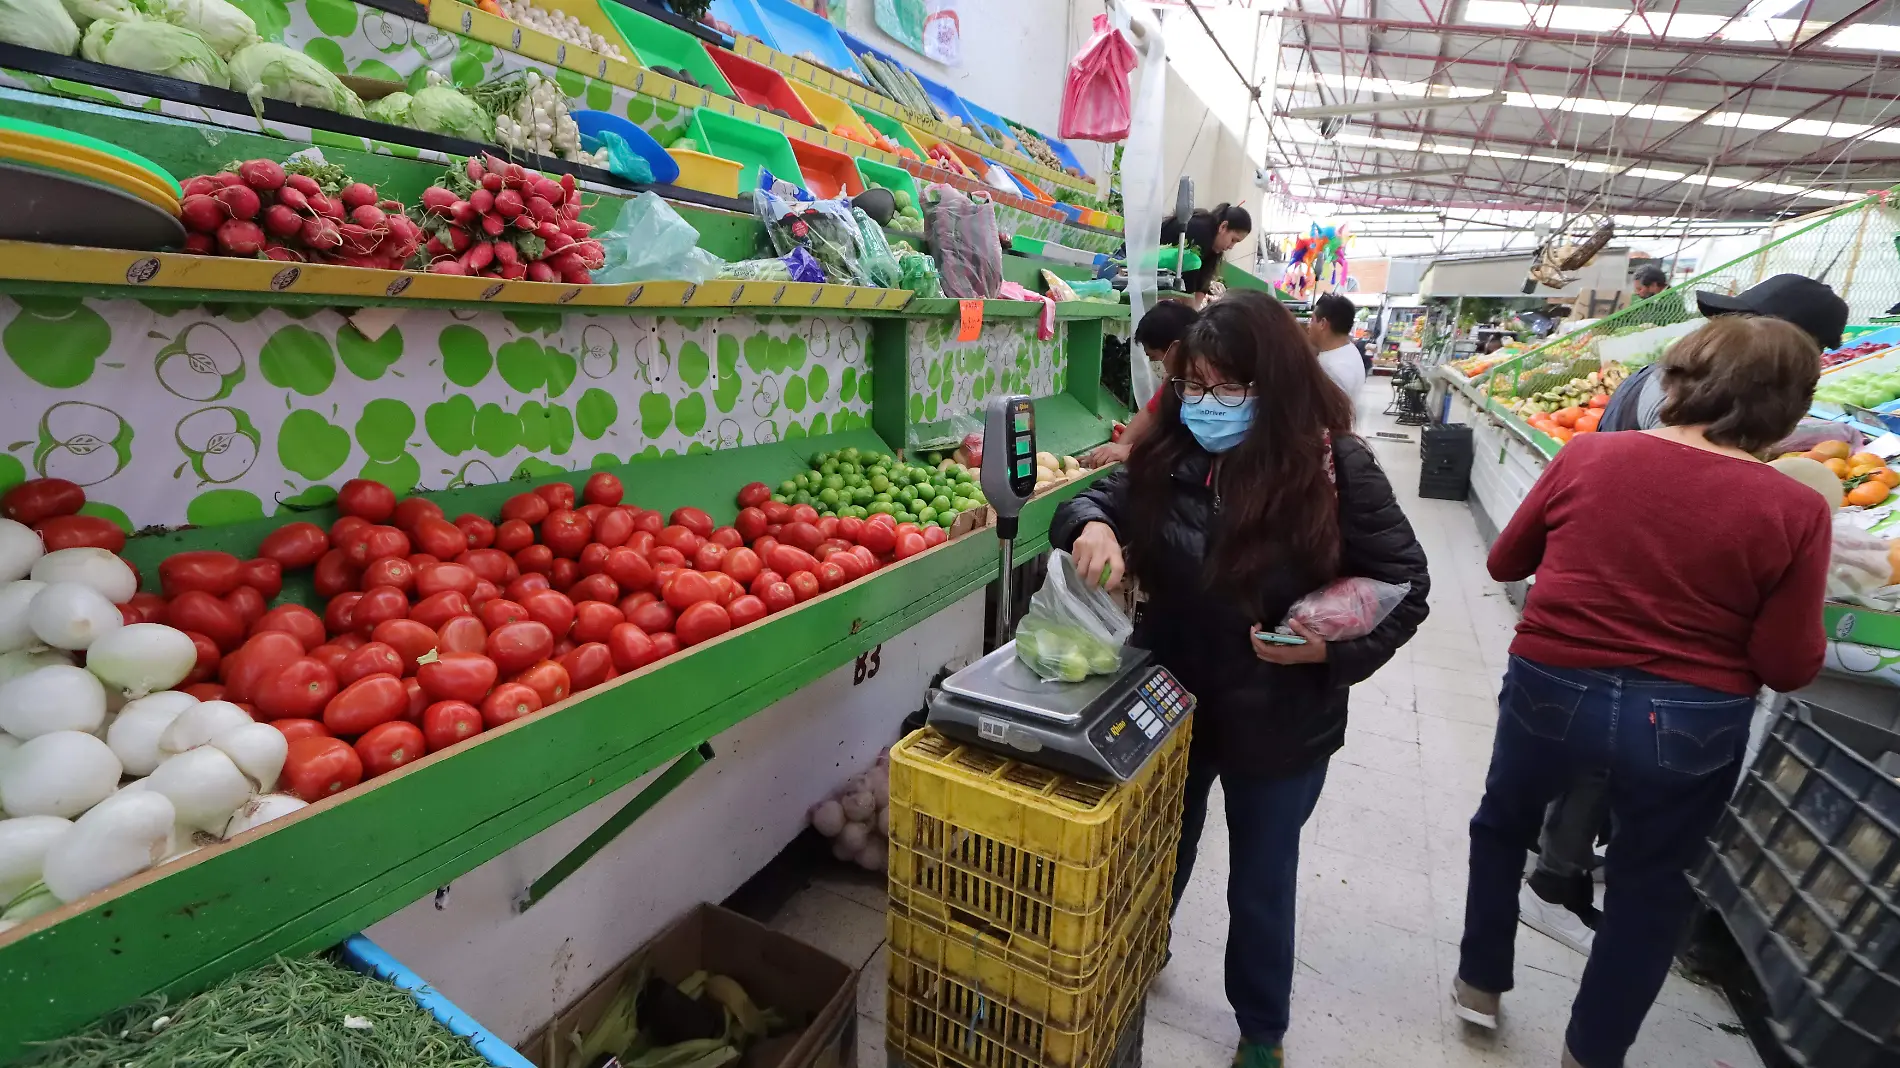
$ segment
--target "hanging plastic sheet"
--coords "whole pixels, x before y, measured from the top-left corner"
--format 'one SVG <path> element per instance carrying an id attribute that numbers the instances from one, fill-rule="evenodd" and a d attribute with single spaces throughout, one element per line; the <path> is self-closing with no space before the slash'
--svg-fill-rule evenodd
<path id="1" fill-rule="evenodd" d="M 1127 290 L 1131 306 L 1132 323 L 1137 324 L 1156 298 L 1157 283 L 1154 266 L 1157 254 L 1164 196 L 1162 167 L 1163 111 L 1167 63 L 1163 34 L 1152 12 L 1145 8 L 1133 9 L 1118 0 L 1109 0 L 1110 22 L 1126 28 L 1139 58 L 1129 135 L 1123 153 L 1122 181 L 1129 274 Z M 1130 346 L 1130 381 L 1133 403 L 1141 405 L 1156 389 L 1155 376 L 1141 346 Z"/>

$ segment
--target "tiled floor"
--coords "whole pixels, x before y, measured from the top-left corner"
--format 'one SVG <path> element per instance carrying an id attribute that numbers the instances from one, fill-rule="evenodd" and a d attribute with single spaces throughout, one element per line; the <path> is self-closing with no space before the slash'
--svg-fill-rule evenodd
<path id="1" fill-rule="evenodd" d="M 1286 1044 L 1289 1068 L 1554 1068 L 1584 958 L 1520 926 L 1518 988 L 1506 997 L 1504 1029 L 1494 1038 L 1472 1033 L 1448 1014 L 1447 995 L 1456 960 L 1465 890 L 1466 823 L 1480 798 L 1495 719 L 1495 690 L 1517 613 L 1484 569 L 1484 547 L 1464 503 L 1419 500 L 1416 432 L 1379 415 L 1390 395 L 1386 378 L 1374 378 L 1360 399 L 1362 434 L 1391 429 L 1412 439 L 1377 443 L 1377 451 L 1432 562 L 1432 615 L 1418 635 L 1379 675 L 1354 690 L 1347 745 L 1333 759 L 1325 791 L 1303 837 L 1293 1022 Z M 1222 986 L 1227 841 L 1219 811 L 1210 816 L 1195 875 L 1172 932 L 1173 961 L 1150 989 L 1143 1063 L 1158 1068 L 1221 1068 L 1229 1063 L 1238 1035 Z M 776 926 L 861 966 L 859 1068 L 883 1068 L 885 958 L 882 885 L 839 870 L 803 892 L 777 917 Z M 1720 993 L 1672 975 L 1627 1061 L 1629 1068 L 1759 1068 L 1760 1062 Z"/>

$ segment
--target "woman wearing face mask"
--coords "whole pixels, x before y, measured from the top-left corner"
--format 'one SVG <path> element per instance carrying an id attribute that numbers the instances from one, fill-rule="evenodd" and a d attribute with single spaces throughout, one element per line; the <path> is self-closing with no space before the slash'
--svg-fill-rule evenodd
<path id="1" fill-rule="evenodd" d="M 1051 529 L 1052 544 L 1072 550 L 1080 575 L 1108 574 L 1111 587 L 1132 573 L 1148 600 L 1132 641 L 1150 650 L 1198 699 L 1174 889 L 1177 905 L 1190 876 L 1213 780 L 1222 780 L 1230 837 L 1226 986 L 1243 1038 L 1234 1063 L 1245 1068 L 1279 1068 L 1292 982 L 1298 838 L 1323 786 L 1329 757 L 1344 744 L 1349 686 L 1370 677 L 1410 637 L 1427 614 L 1426 558 L 1369 447 L 1351 434 L 1351 403 L 1321 367 L 1301 327 L 1277 301 L 1263 293 L 1227 294 L 1193 324 L 1169 361 L 1170 380 L 1152 428 L 1136 445 L 1125 466 L 1060 508 Z M 1346 575 L 1411 585 L 1404 601 L 1366 637 L 1330 643 L 1296 625 L 1305 645 L 1270 644 L 1253 636 L 1278 625 L 1298 598 Z"/>

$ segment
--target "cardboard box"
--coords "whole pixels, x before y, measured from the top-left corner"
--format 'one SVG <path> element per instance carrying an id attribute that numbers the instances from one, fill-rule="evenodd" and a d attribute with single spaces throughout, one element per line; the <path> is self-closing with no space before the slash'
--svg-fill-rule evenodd
<path id="1" fill-rule="evenodd" d="M 792 1020 L 808 1022 L 803 1029 L 759 1043 L 736 1063 L 740 1068 L 856 1068 L 857 973 L 846 964 L 791 937 L 769 929 L 745 917 L 712 904 L 700 904 L 630 956 L 528 1040 L 520 1050 L 539 1068 L 589 1068 L 578 1063 L 569 1035 L 577 1031 L 584 1035 L 608 1008 L 626 977 L 645 964 L 658 976 L 675 984 L 700 969 L 737 979 L 758 1006 L 774 1008 Z"/>

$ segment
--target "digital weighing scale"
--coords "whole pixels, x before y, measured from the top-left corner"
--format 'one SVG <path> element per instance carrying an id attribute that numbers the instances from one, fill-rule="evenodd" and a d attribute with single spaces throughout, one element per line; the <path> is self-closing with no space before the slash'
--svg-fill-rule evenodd
<path id="1" fill-rule="evenodd" d="M 1146 650 L 1124 645 L 1119 670 L 1073 683 L 1044 681 L 1018 658 L 1013 638 L 943 681 L 928 697 L 928 724 L 947 736 L 1082 779 L 1124 782 L 1134 777 L 1196 703 L 1194 698 Z M 982 487 L 997 515 L 1000 561 L 994 634 L 1008 634 L 1013 547 L 1021 508 L 1035 488 L 1034 408 L 1025 396 L 992 399 L 986 414 L 981 471 Z"/>

